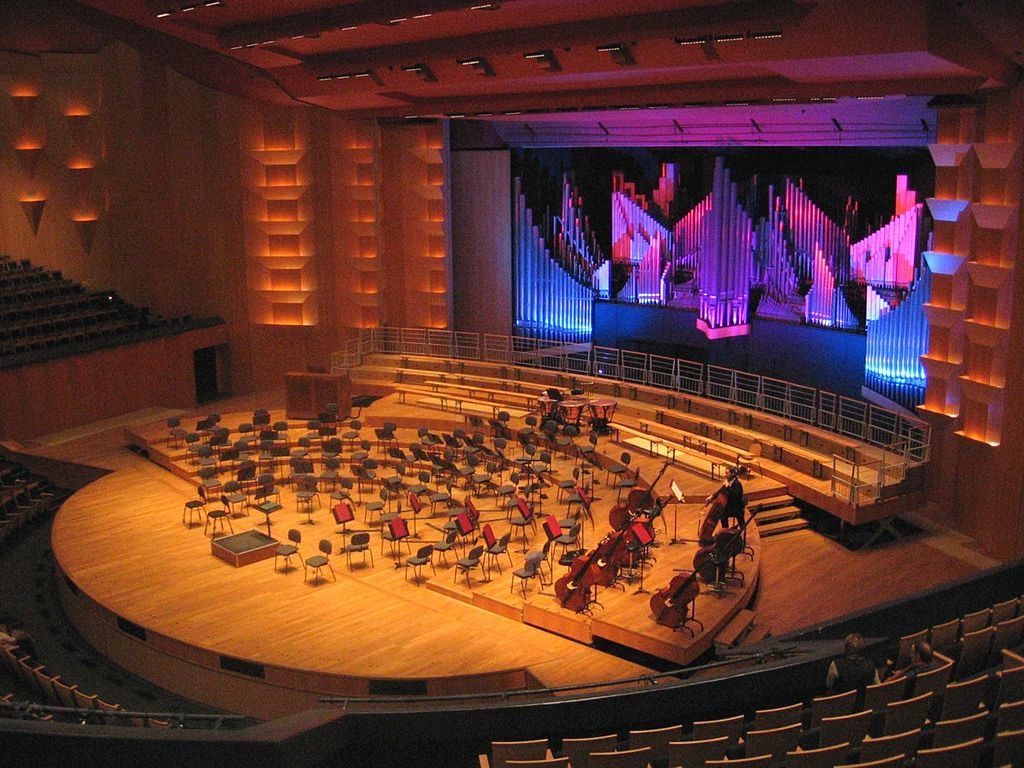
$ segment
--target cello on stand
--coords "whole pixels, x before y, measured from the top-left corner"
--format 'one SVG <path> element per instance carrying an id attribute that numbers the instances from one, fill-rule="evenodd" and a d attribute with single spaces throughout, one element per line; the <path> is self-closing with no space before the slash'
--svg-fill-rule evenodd
<path id="1" fill-rule="evenodd" d="M 676 629 L 682 628 L 694 635 L 693 630 L 685 625 L 691 621 L 697 623 L 703 631 L 704 625 L 695 615 L 694 601 L 701 591 L 697 578 L 698 572 L 694 571 L 684 571 L 674 577 L 666 587 L 652 594 L 649 604 L 657 624 Z"/>
<path id="2" fill-rule="evenodd" d="M 724 590 L 724 579 L 736 577 L 722 575 L 723 569 L 727 569 L 730 562 L 734 561 L 735 557 L 743 551 L 744 544 L 743 531 L 755 517 L 756 512 L 749 515 L 741 525 L 725 528 L 718 532 L 709 543 L 698 549 L 693 560 L 693 569 L 708 586 L 709 590 L 721 594 Z M 743 578 L 742 573 L 737 573 L 742 584 Z"/>

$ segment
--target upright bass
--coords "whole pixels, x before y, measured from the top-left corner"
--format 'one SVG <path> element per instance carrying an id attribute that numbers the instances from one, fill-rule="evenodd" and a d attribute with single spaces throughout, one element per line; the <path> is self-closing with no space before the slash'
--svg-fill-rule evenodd
<path id="1" fill-rule="evenodd" d="M 646 489 L 632 489 L 624 503 L 617 503 L 609 513 L 609 524 L 616 530 L 622 530 L 637 516 L 652 507 L 655 503 L 653 492 L 654 488 L 672 462 L 668 460 L 662 467 L 655 479 Z"/>

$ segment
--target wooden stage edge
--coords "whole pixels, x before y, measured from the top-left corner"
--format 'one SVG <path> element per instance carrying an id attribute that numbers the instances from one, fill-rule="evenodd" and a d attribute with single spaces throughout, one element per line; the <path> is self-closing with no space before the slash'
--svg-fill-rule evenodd
<path id="1" fill-rule="evenodd" d="M 529 584 L 526 597 L 511 582 L 509 563 L 486 579 L 475 573 L 472 587 L 440 565 L 417 586 L 404 577 L 404 551 L 394 560 L 383 550 L 379 526 L 370 525 L 375 566 L 347 568 L 343 553 L 331 558 L 337 578 L 305 581 L 301 567 L 283 574 L 272 560 L 235 568 L 214 556 L 202 526 L 185 527 L 179 514 L 186 499 L 194 498 L 196 478 L 181 449 L 172 448 L 163 422 L 125 431 L 125 438 L 149 456 L 82 489 L 66 502 L 54 522 L 53 549 L 63 575 L 62 594 L 70 619 L 92 644 L 124 667 L 162 686 L 217 707 L 267 719 L 317 706 L 320 697 L 395 694 L 455 695 L 603 683 L 642 677 L 653 670 L 589 647 L 595 639 L 607 640 L 678 665 L 691 663 L 711 647 L 719 631 L 750 602 L 758 581 L 761 548 L 755 522 L 747 530 L 754 555 L 736 559 L 745 580 L 722 595 L 700 594 L 695 605 L 704 630 L 676 631 L 655 624 L 648 605 L 649 596 L 690 564 L 697 544 L 667 544 L 675 513 L 680 531 L 696 531 L 701 503 L 668 510 L 655 561 L 645 576 L 645 593 L 634 583 L 599 591 L 601 606 L 590 617 L 561 607 L 550 585 Z M 272 519 L 275 539 L 294 526 L 303 532 L 302 556 L 316 555 L 318 539 L 340 543 L 326 502 L 309 523 L 295 508 L 294 493 L 284 489 L 283 510 Z M 398 422 L 400 431 L 426 423 L 433 429 L 449 431 L 460 423 L 386 398 L 363 412 L 364 430 L 384 421 Z M 747 495 L 756 499 L 785 489 L 772 479 L 754 479 Z M 234 516 L 233 531 L 267 528 L 262 516 Z M 505 517 L 484 499 L 477 503 L 500 537 Z M 688 493 L 709 494 L 710 480 L 683 477 Z M 601 484 L 596 490 L 605 497 L 595 509 L 610 509 L 615 491 Z M 590 548 L 608 526 L 602 521 L 585 531 Z M 422 541 L 438 539 L 427 520 L 418 521 Z M 223 424 L 234 427 L 250 414 L 225 414 Z M 559 513 L 553 488 L 543 514 Z M 305 422 L 291 422 L 292 439 L 306 431 Z M 523 559 L 514 538 L 512 561 L 517 568 Z"/>

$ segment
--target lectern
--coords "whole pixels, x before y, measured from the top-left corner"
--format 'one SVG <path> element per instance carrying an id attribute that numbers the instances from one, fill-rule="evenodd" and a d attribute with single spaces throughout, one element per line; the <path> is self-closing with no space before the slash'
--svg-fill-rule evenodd
<path id="1" fill-rule="evenodd" d="M 349 417 L 351 409 L 351 382 L 348 376 L 344 374 L 294 372 L 285 374 L 286 404 L 286 418 L 291 419 L 317 419 L 327 403 L 338 403 L 338 419 L 345 419 Z"/>

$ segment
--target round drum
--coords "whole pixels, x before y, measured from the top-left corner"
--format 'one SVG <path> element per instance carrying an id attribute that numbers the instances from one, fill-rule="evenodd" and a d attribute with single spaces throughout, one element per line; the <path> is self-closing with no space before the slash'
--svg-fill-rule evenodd
<path id="1" fill-rule="evenodd" d="M 587 401 L 578 399 L 569 399 L 558 402 L 558 409 L 563 419 L 564 423 L 578 425 L 584 409 L 587 405 Z"/>

